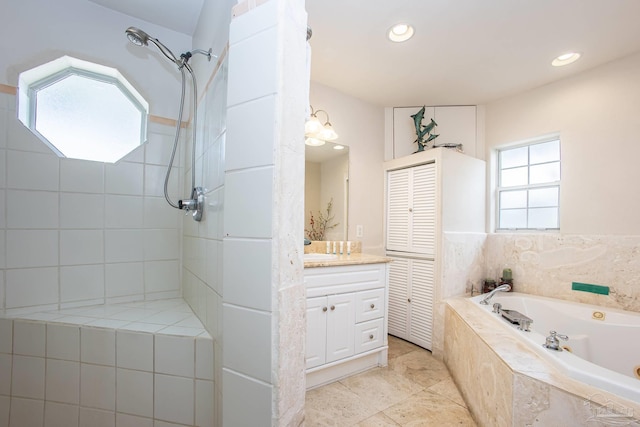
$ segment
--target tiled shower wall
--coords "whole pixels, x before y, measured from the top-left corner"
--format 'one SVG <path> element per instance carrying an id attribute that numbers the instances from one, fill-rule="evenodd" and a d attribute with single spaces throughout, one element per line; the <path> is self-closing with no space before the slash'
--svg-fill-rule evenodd
<path id="1" fill-rule="evenodd" d="M 16 96 L 6 91 L 0 93 L 0 309 L 9 314 L 40 308 L 61 308 L 82 305 L 180 296 L 180 214 L 165 202 L 163 195 L 164 176 L 173 141 L 174 127 L 156 123 L 149 123 L 148 141 L 116 164 L 59 158 L 16 119 Z M 170 192 L 177 195 L 180 185 L 181 171 L 176 169 L 170 184 Z"/>

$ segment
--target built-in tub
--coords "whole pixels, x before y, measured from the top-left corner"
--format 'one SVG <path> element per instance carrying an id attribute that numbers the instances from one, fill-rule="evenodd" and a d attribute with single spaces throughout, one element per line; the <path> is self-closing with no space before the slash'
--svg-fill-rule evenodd
<path id="1" fill-rule="evenodd" d="M 508 325 L 515 335 L 526 340 L 532 348 L 557 366 L 570 377 L 640 403 L 640 323 L 640 314 L 567 301 L 516 293 L 497 293 L 486 306 L 478 303 L 485 297 L 481 295 L 472 299 L 496 321 Z M 500 315 L 492 312 L 494 303 L 500 303 L 503 309 L 515 310 L 534 320 L 528 333 L 520 330 L 508 322 Z M 542 346 L 551 330 L 559 334 L 568 336 L 569 340 L 560 340 L 560 344 L 564 351 L 551 351 Z"/>
<path id="2" fill-rule="evenodd" d="M 481 297 L 448 299 L 445 316 L 445 361 L 479 425 L 552 425 L 561 417 L 565 425 L 586 425 L 591 422 L 609 425 L 640 425 L 640 380 L 634 376 L 640 364 L 640 315 L 636 313 L 516 293 L 498 293 L 491 300 L 488 306 L 480 305 Z M 501 304 L 503 309 L 516 310 L 532 319 L 531 332 L 522 331 L 492 311 L 494 302 Z M 548 350 L 542 346 L 551 329 L 568 336 L 570 340 L 559 343 L 568 350 L 560 352 Z"/>

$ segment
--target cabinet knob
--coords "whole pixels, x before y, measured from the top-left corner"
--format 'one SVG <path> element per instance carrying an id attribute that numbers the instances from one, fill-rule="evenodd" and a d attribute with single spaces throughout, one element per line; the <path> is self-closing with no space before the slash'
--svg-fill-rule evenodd
<path id="1" fill-rule="evenodd" d="M 328 311 L 327 310 L 327 307 L 323 307 L 322 310 L 324 312 Z"/>
<path id="2" fill-rule="evenodd" d="M 375 304 L 371 304 L 370 307 L 372 309 L 376 308 L 375 307 Z"/>
<path id="3" fill-rule="evenodd" d="M 371 333 L 369 336 L 369 339 L 373 339 L 374 337 L 373 333 L 372 335 Z"/>
<path id="4" fill-rule="evenodd" d="M 332 311 L 335 310 L 335 306 L 333 304 L 330 308 Z"/>

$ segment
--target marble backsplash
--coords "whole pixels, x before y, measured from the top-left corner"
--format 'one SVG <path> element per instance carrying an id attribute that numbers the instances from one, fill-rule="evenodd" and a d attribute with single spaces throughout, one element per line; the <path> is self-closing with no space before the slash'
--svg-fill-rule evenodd
<path id="1" fill-rule="evenodd" d="M 626 310 L 640 312 L 640 236 L 613 236 L 542 234 L 500 234 L 488 234 L 484 247 L 485 273 L 488 278 L 498 279 L 503 268 L 511 268 L 513 272 L 514 290 L 520 292 Z M 572 290 L 572 282 L 578 282 L 606 286 L 610 288 L 610 295 L 602 295 Z"/>

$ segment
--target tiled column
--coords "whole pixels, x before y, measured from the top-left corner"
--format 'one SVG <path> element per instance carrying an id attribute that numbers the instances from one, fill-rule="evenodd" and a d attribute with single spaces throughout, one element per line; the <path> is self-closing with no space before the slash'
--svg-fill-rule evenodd
<path id="1" fill-rule="evenodd" d="M 302 281 L 304 156 L 303 127 L 306 98 L 306 16 L 303 0 L 269 0 L 256 7 L 242 3 L 237 6 L 230 30 L 227 129 L 225 167 L 223 269 L 223 325 L 222 421 L 224 426 L 247 425 L 296 425 L 301 423 L 304 404 L 304 290 Z"/>

